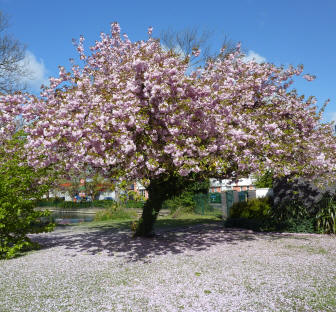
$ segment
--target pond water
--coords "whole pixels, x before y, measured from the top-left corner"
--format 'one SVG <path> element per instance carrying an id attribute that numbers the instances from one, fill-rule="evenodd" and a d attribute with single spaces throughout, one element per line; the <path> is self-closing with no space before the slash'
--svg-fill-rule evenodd
<path id="1" fill-rule="evenodd" d="M 73 224 L 85 222 L 90 222 L 94 220 L 94 214 L 82 213 L 83 212 L 73 211 L 52 211 L 50 216 L 53 222 L 60 225 Z"/>

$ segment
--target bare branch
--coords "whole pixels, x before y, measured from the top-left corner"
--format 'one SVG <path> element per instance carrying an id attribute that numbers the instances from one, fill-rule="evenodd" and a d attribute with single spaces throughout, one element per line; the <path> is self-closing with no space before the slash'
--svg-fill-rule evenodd
<path id="1" fill-rule="evenodd" d="M 196 66 L 206 62 L 209 59 L 214 59 L 225 55 L 231 52 L 236 48 L 236 44 L 225 36 L 222 45 L 221 45 L 223 53 L 217 52 L 212 52 L 210 43 L 209 42 L 214 32 L 208 31 L 201 31 L 197 28 L 188 28 L 181 31 L 177 31 L 170 29 L 165 30 L 161 32 L 160 37 L 160 41 L 162 45 L 168 49 L 172 50 L 179 54 L 183 57 L 189 57 L 190 66 Z M 197 58 L 192 53 L 196 50 L 200 50 L 200 54 Z"/>
<path id="2" fill-rule="evenodd" d="M 28 72 L 27 67 L 24 61 L 25 57 L 25 46 L 8 34 L 6 31 L 8 27 L 8 18 L 0 10 L 0 93 L 10 93 L 17 90 L 23 89 L 24 87 L 21 81 L 23 77 L 29 77 L 30 73 Z"/>

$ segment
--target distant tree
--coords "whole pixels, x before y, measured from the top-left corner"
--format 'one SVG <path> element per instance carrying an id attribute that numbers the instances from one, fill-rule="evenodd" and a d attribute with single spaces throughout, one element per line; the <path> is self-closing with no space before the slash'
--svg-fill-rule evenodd
<path id="1" fill-rule="evenodd" d="M 25 53 L 25 46 L 6 32 L 9 25 L 8 19 L 2 11 L 0 11 L 0 93 L 6 94 L 25 88 L 21 81 L 23 77 L 29 77 L 30 73 L 27 68 L 25 61 L 24 63 Z"/>
<path id="2" fill-rule="evenodd" d="M 76 177 L 76 178 L 67 179 L 63 178 L 57 179 L 54 188 L 54 190 L 58 191 L 62 193 L 66 193 L 67 195 L 73 199 L 80 191 L 80 178 Z"/>
<path id="3" fill-rule="evenodd" d="M 234 51 L 236 47 L 236 43 L 235 43 L 226 36 L 225 36 L 221 45 L 222 53 L 216 52 L 213 51 L 210 41 L 213 32 L 205 30 L 201 31 L 196 27 L 192 28 L 188 28 L 181 30 L 174 30 L 170 28 L 162 31 L 159 36 L 160 43 L 166 48 L 172 50 L 183 57 L 190 56 L 189 61 L 191 66 L 195 66 L 203 64 L 210 59 L 214 59 L 223 56 L 223 53 L 228 54 Z"/>
<path id="4" fill-rule="evenodd" d="M 97 173 L 93 174 L 90 178 L 86 179 L 84 186 L 85 188 L 85 193 L 90 196 L 91 196 L 92 199 L 96 199 L 98 198 L 100 193 L 106 191 L 114 190 L 114 185 L 110 180 L 105 178 L 101 175 Z"/>
<path id="5" fill-rule="evenodd" d="M 260 175 L 256 177 L 256 179 L 255 186 L 258 188 L 272 188 L 273 186 L 273 175 L 271 171 L 267 171 L 262 175 Z"/>
<path id="6" fill-rule="evenodd" d="M 57 179 L 54 185 L 53 189 L 62 193 L 66 193 L 72 198 L 82 192 L 87 196 L 91 196 L 93 200 L 94 199 L 98 198 L 100 193 L 105 191 L 114 190 L 114 184 L 108 179 L 104 177 L 98 173 L 96 173 L 91 170 L 83 170 L 82 172 L 78 172 L 72 169 L 67 172 L 67 174 L 63 174 L 61 178 Z"/>

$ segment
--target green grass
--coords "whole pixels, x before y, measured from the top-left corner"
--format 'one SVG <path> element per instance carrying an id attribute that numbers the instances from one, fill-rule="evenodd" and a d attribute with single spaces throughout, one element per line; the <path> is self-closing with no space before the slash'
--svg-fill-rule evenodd
<path id="1" fill-rule="evenodd" d="M 336 286 L 329 286 L 320 288 L 318 292 L 311 292 L 311 291 L 301 294 L 289 293 L 285 294 L 285 297 L 290 300 L 295 299 L 294 302 L 297 302 L 292 306 L 293 311 L 300 311 L 304 312 L 307 310 L 305 302 L 311 307 L 313 311 L 317 311 L 334 312 L 336 308 Z M 314 285 L 317 290 L 319 286 Z M 283 311 L 288 311 L 286 310 L 280 310 Z"/>
<path id="2" fill-rule="evenodd" d="M 213 223 L 222 222 L 220 218 L 216 215 L 202 215 L 187 213 L 183 214 L 182 214 L 177 218 L 175 218 L 171 216 L 159 217 L 155 224 L 155 229 L 162 228 L 168 228 L 187 227 L 192 225 L 208 223 Z"/>
<path id="3" fill-rule="evenodd" d="M 127 208 L 129 209 L 121 208 L 114 207 L 112 208 L 108 208 L 104 210 L 100 211 L 98 211 L 95 215 L 95 221 L 120 220 L 133 220 L 137 218 L 137 211 L 133 209 Z"/>
<path id="4" fill-rule="evenodd" d="M 154 225 L 154 229 L 163 229 L 178 228 L 182 228 L 198 224 L 205 224 L 222 222 L 219 216 L 213 215 L 202 215 L 187 213 L 179 215 L 177 218 L 170 216 L 159 216 L 158 219 Z M 81 227 L 86 227 L 90 228 L 95 227 L 101 227 L 124 228 L 130 228 L 133 221 L 138 220 L 138 218 L 131 217 L 133 218 L 115 218 L 101 221 L 97 220 L 76 225 L 76 226 Z"/>
<path id="5" fill-rule="evenodd" d="M 331 286 L 324 289 L 323 288 L 323 293 L 324 295 L 318 298 L 316 299 L 318 300 L 312 300 L 311 304 L 312 303 L 316 304 L 316 308 L 322 311 L 336 311 L 333 309 L 336 309 L 336 288 L 335 286 Z"/>
<path id="6" fill-rule="evenodd" d="M 321 247 L 314 247 L 303 245 L 286 245 L 285 247 L 289 249 L 294 249 L 295 251 L 302 250 L 303 250 L 310 253 L 315 254 L 319 254 L 324 255 L 328 254 L 328 251 L 325 249 Z"/>

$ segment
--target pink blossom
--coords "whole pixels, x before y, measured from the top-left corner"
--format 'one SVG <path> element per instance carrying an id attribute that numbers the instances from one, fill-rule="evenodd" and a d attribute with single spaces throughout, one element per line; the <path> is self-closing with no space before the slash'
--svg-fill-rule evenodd
<path id="1" fill-rule="evenodd" d="M 306 74 L 302 76 L 304 77 L 303 78 L 307 80 L 308 81 L 312 81 L 316 79 L 316 76 L 307 74 Z"/>
<path id="2" fill-rule="evenodd" d="M 198 57 L 199 56 L 201 51 L 199 50 L 201 49 L 196 48 L 194 50 L 193 48 L 192 54 L 193 56 Z"/>

